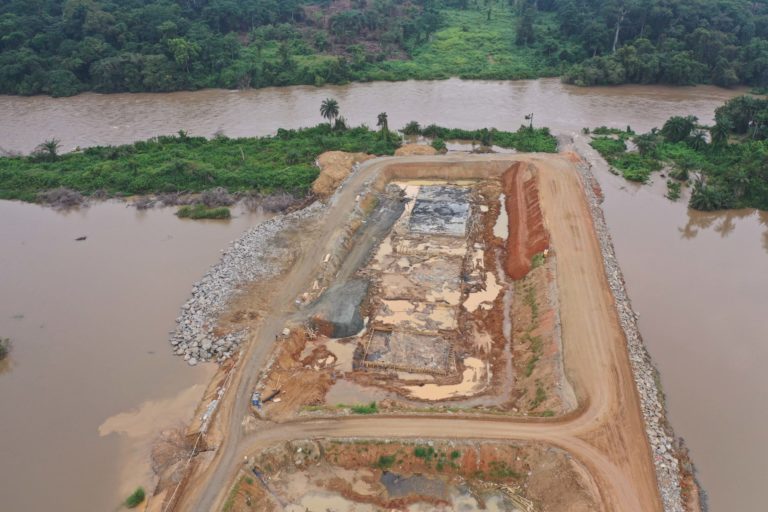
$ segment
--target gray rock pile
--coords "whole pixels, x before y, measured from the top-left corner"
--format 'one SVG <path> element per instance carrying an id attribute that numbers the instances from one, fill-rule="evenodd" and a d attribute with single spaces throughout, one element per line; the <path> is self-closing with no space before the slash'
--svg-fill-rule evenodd
<path id="1" fill-rule="evenodd" d="M 276 275 L 284 270 L 288 258 L 283 257 L 285 249 L 277 242 L 279 234 L 319 211 L 323 206 L 317 202 L 310 206 L 287 215 L 275 217 L 248 230 L 222 253 L 220 260 L 197 282 L 193 284 L 191 296 L 182 307 L 180 315 L 176 320 L 177 326 L 170 334 L 170 343 L 175 354 L 183 357 L 192 366 L 204 361 L 216 360 L 222 362 L 234 354 L 246 336 L 246 331 L 228 334 L 222 337 L 215 336 L 214 331 L 218 317 L 236 293 L 244 284 Z"/>
<path id="2" fill-rule="evenodd" d="M 657 385 L 657 373 L 643 342 L 636 322 L 637 318 L 625 289 L 625 282 L 617 261 L 611 239 L 600 204 L 601 200 L 595 192 L 596 181 L 588 165 L 579 165 L 594 224 L 599 240 L 607 277 L 615 300 L 620 322 L 626 337 L 630 359 L 636 384 L 640 398 L 648 439 L 652 449 L 658 484 L 666 512 L 684 512 L 681 493 L 679 463 L 674 451 L 676 446 L 674 438 L 666 420 L 664 398 Z"/>

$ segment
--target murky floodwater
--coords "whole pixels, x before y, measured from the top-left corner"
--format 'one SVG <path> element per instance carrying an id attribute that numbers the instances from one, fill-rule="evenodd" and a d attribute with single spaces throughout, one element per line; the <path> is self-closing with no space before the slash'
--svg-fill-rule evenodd
<path id="1" fill-rule="evenodd" d="M 0 200 L 0 336 L 13 339 L 11 357 L 0 369 L 0 491 L 3 510 L 23 512 L 50 510 L 79 512 L 115 510 L 132 488 L 148 481 L 148 447 L 160 429 L 173 427 L 189 419 L 214 366 L 189 368 L 182 359 L 171 356 L 166 336 L 192 285 L 217 258 L 220 250 L 248 226 L 264 219 L 257 215 L 241 215 L 228 222 L 198 222 L 177 220 L 171 208 L 139 212 L 120 203 L 103 203 L 65 214 L 33 205 Z M 78 236 L 88 236 L 84 242 L 74 241 Z"/>
<path id="2" fill-rule="evenodd" d="M 146 443 L 143 424 L 178 421 L 207 370 L 191 369 L 170 355 L 165 337 L 190 287 L 229 240 L 256 219 L 240 217 L 227 224 L 180 222 L 167 211 L 138 212 L 113 204 L 95 206 L 85 212 L 64 215 L 34 206 L 0 201 L 0 336 L 11 336 L 16 344 L 9 369 L 0 370 L 0 407 L 4 436 L 0 437 L 0 494 L 9 510 L 114 510 L 116 497 L 142 477 L 122 470 Z M 768 448 L 762 435 L 767 423 L 768 355 L 768 214 L 752 212 L 698 214 L 663 198 L 663 187 L 635 187 L 607 173 L 597 171 L 606 193 L 605 212 L 647 345 L 660 368 L 676 432 L 688 441 L 714 511 L 763 509 L 762 487 L 768 472 Z M 184 129 L 195 135 L 211 135 L 219 129 L 232 136 L 268 134 L 280 127 L 299 127 L 319 123 L 319 104 L 325 97 L 335 96 L 349 122 L 375 124 L 376 114 L 387 110 L 391 126 L 402 126 L 410 120 L 459 127 L 518 128 L 526 113 L 534 112 L 536 124 L 575 135 L 584 126 L 604 125 L 647 130 L 673 115 L 693 114 L 708 123 L 717 105 L 740 92 L 707 87 L 683 88 L 631 86 L 583 89 L 562 85 L 556 80 L 489 82 L 451 80 L 439 82 L 376 83 L 327 88 L 297 87 L 251 91 L 206 91 L 166 94 L 85 95 L 62 99 L 0 97 L 0 148 L 28 152 L 45 138 L 58 137 L 65 147 L 123 143 Z M 79 243 L 72 240 L 82 234 L 89 240 Z M 129 434 L 99 436 L 116 430 Z M 94 498 L 84 507 L 83 496 Z"/>
<path id="3" fill-rule="evenodd" d="M 672 423 L 677 435 L 684 438 L 690 449 L 713 512 L 735 510 L 764 510 L 763 488 L 768 474 L 768 447 L 764 441 L 768 417 L 768 371 L 768 212 L 742 210 L 714 213 L 695 212 L 664 198 L 664 180 L 657 177 L 653 187 L 637 187 L 605 172 L 598 173 L 606 198 L 603 206 L 634 309 L 640 313 L 639 327 L 660 372 Z"/>
<path id="4" fill-rule="evenodd" d="M 451 127 L 474 128 L 491 127 L 515 129 L 525 122 L 523 115 L 534 112 L 534 124 L 569 131 L 601 125 L 625 127 L 629 118 L 635 130 L 648 130 L 674 114 L 694 114 L 705 120 L 711 119 L 714 107 L 739 92 L 706 86 L 680 88 L 637 86 L 579 88 L 562 84 L 556 79 L 511 82 L 499 81 L 465 81 L 454 79 L 434 82 L 381 82 L 321 88 L 306 86 L 240 91 L 210 90 L 164 94 L 85 94 L 71 98 L 21 97 L 0 96 L 0 148 L 28 152 L 45 139 L 58 138 L 66 151 L 81 146 L 128 143 L 158 135 L 171 134 L 183 129 L 194 135 L 210 136 L 220 130 L 231 137 L 271 134 L 279 127 L 292 128 L 314 125 L 322 121 L 319 112 L 320 102 L 331 95 L 339 100 L 342 115 L 353 124 L 365 123 L 375 127 L 377 113 L 388 112 L 390 126 L 400 128 L 413 119 L 425 124 L 435 123 Z"/>

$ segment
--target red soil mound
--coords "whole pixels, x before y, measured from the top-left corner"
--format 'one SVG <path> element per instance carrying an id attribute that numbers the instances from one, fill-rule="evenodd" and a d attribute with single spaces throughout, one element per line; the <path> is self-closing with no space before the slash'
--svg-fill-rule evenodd
<path id="1" fill-rule="evenodd" d="M 502 177 L 503 188 L 506 198 L 505 205 L 509 221 L 509 231 L 507 239 L 505 269 L 510 278 L 514 280 L 521 279 L 530 271 L 532 258 L 535 254 L 540 253 L 549 248 L 549 238 L 545 228 L 539 202 L 538 182 L 534 168 L 529 163 L 517 162 L 505 171 Z"/>

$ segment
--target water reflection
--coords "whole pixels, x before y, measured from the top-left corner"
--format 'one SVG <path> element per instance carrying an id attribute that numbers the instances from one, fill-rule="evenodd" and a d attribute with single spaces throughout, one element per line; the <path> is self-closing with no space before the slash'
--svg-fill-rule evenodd
<path id="1" fill-rule="evenodd" d="M 724 211 L 708 212 L 697 211 L 689 208 L 687 211 L 687 222 L 684 227 L 678 229 L 682 239 L 690 240 L 695 238 L 701 230 L 706 230 L 710 229 L 719 234 L 721 238 L 728 238 L 736 229 L 738 221 L 754 216 L 756 216 L 760 225 L 768 227 L 768 211 L 763 211 L 751 209 L 728 210 Z M 761 236 L 763 249 L 768 253 L 768 229 Z"/>

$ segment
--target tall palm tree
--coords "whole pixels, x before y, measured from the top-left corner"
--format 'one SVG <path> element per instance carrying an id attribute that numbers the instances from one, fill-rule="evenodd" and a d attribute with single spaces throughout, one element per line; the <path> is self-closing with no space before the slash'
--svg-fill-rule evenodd
<path id="1" fill-rule="evenodd" d="M 381 128 L 382 138 L 387 139 L 389 134 L 388 125 L 388 116 L 386 112 L 383 112 L 377 115 L 377 125 Z"/>
<path id="2" fill-rule="evenodd" d="M 339 105 L 336 99 L 331 98 L 327 98 L 321 103 L 320 112 L 323 118 L 329 121 L 329 125 L 333 126 L 333 122 L 339 115 Z"/>
<path id="3" fill-rule="evenodd" d="M 722 122 L 717 122 L 714 126 L 709 129 L 711 138 L 713 145 L 718 146 L 722 146 L 728 143 L 728 139 L 729 131 L 729 127 L 726 123 Z"/>

